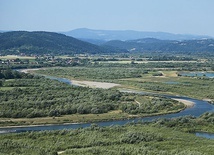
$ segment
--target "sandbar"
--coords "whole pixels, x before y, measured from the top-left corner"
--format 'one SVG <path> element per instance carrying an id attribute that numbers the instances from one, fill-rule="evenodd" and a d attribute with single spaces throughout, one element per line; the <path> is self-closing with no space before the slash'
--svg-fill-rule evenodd
<path id="1" fill-rule="evenodd" d="M 120 86 L 120 84 L 113 83 L 101 82 L 87 81 L 81 81 L 75 80 L 71 80 L 71 83 L 75 85 L 88 87 L 95 88 L 99 88 L 108 89 L 116 86 Z"/>
<path id="2" fill-rule="evenodd" d="M 187 108 L 193 107 L 194 106 L 194 102 L 188 100 L 175 98 L 171 98 L 174 100 L 181 102 L 187 106 Z"/>

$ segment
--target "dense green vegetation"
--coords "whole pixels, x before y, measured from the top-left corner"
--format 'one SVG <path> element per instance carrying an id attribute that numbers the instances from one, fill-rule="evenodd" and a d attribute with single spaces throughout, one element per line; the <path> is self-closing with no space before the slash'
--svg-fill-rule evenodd
<path id="1" fill-rule="evenodd" d="M 213 93 L 214 91 L 214 78 L 198 77 L 181 77 L 177 76 L 177 72 L 165 71 L 158 72 L 160 71 L 145 70 L 142 68 L 137 68 L 131 67 L 133 68 L 113 67 L 110 68 L 106 67 L 91 67 L 93 68 L 87 67 L 69 67 L 71 68 L 65 67 L 67 68 L 57 68 L 42 70 L 37 71 L 37 73 L 46 74 L 54 76 L 64 77 L 74 79 L 82 79 L 87 80 L 104 81 L 113 82 L 117 83 L 122 84 L 122 87 L 135 89 L 147 91 L 159 92 L 164 93 L 172 93 L 192 97 L 202 99 L 207 98 L 214 99 Z M 155 75 L 162 75 L 160 77 Z M 167 74 L 172 74 L 172 76 Z"/>
<path id="2" fill-rule="evenodd" d="M 165 112 L 167 113 L 167 111 L 171 111 L 175 110 L 176 111 L 184 108 L 185 106 L 174 101 L 173 100 L 161 97 L 150 97 L 152 96 L 145 98 L 147 97 L 142 98 L 141 96 L 135 96 L 134 98 L 135 104 L 131 103 L 132 104 L 123 104 L 121 108 L 122 111 L 127 113 L 134 114 L 144 114 L 142 113 L 149 114 L 153 114 L 166 111 Z M 132 98 L 131 99 L 129 98 L 128 100 L 131 100 Z"/>
<path id="3" fill-rule="evenodd" d="M 117 101 L 121 95 L 119 92 L 107 90 L 106 91 L 91 89 L 80 87 L 70 87 L 55 81 L 53 83 L 51 80 L 43 79 L 38 80 L 24 80 L 20 81 L 16 80 L 12 82 L 7 83 L 3 86 L 29 87 L 24 89 L 15 88 L 11 90 L 1 92 L 1 117 L 11 117 L 15 118 L 20 117 L 31 117 L 54 116 L 58 116 L 66 114 L 73 114 L 78 113 L 82 114 L 93 113 L 102 113 L 107 112 L 111 110 L 117 109 L 118 105 Z"/>
<path id="4" fill-rule="evenodd" d="M 19 72 L 14 70 L 8 69 L 0 69 L 0 79 L 22 79 L 20 78 L 29 79 L 35 77 L 37 77 L 30 74 L 27 74 Z"/>
<path id="5" fill-rule="evenodd" d="M 142 90 L 164 93 L 170 93 L 182 95 L 200 99 L 214 99 L 214 93 L 213 95 L 214 89 L 214 79 L 212 78 L 196 78 L 178 77 L 158 79 L 158 77 L 153 77 L 149 78 L 150 77 L 143 79 L 129 79 L 121 81 L 121 84 L 127 85 L 129 87 L 133 87 L 137 89 Z"/>
<path id="6" fill-rule="evenodd" d="M 105 67 L 103 68 L 112 67 L 130 68 L 139 68 L 149 70 L 168 70 L 185 71 L 207 71 L 211 70 L 213 66 L 213 62 L 211 61 L 205 63 L 203 62 L 191 62 L 193 63 L 187 62 L 167 62 L 154 62 L 148 61 L 150 62 L 140 63 L 135 62 L 133 63 L 128 63 L 124 64 L 118 63 L 101 63 L 93 64 L 92 67 Z M 88 67 L 90 67 L 89 65 Z"/>
<path id="7" fill-rule="evenodd" d="M 7 79 L 20 79 L 24 78 L 22 79 L 26 79 L 39 78 L 36 76 L 34 76 L 30 74 L 21 73 L 17 71 L 13 70 L 6 68 L 8 69 L 0 69 L 0 87 L 3 86 L 4 80 Z"/>
<path id="8" fill-rule="evenodd" d="M 152 123 L 148 123 L 128 124 L 124 126 L 120 126 L 100 127 L 93 123 L 90 127 L 84 129 L 66 130 L 52 131 L 30 132 L 14 134 L 10 134 L 0 135 L 0 155 L 9 154 L 21 154 L 26 155 L 30 154 L 35 155 L 54 155 L 63 150 L 62 154 L 72 155 L 93 154 L 111 154 L 116 155 L 121 154 L 128 154 L 132 155 L 141 154 L 154 155 L 158 154 L 169 155 L 212 155 L 214 151 L 213 144 L 214 146 L 214 141 L 208 139 L 196 137 L 194 134 L 188 132 L 205 131 L 213 132 L 214 127 L 213 124 L 213 113 L 206 113 L 199 118 L 187 117 L 179 118 L 171 120 L 165 119 L 158 120 Z"/>
<path id="9" fill-rule="evenodd" d="M 56 68 L 45 70 L 40 70 L 36 71 L 36 73 L 52 75 L 53 76 L 70 77 L 79 79 L 96 80 L 101 81 L 105 81 L 124 78 L 135 78 L 143 76 L 142 75 L 142 74 L 146 74 L 148 72 L 144 70 L 139 68 L 132 68 L 114 67 L 110 68 L 104 67 L 68 67 L 64 68 Z"/>
<path id="10" fill-rule="evenodd" d="M 184 105 L 172 100 L 161 97 L 137 95 L 131 94 L 122 93 L 117 90 L 109 89 L 110 90 L 97 89 L 93 89 L 84 87 L 80 87 L 70 86 L 66 84 L 56 81 L 39 77 L 41 78 L 23 79 L 19 79 L 9 80 L 3 81 L 0 93 L 1 106 L 0 107 L 0 117 L 11 118 L 21 118 L 25 117 L 29 118 L 51 116 L 58 116 L 72 114 L 95 114 L 106 113 L 113 110 L 122 110 L 122 112 L 133 114 L 152 114 L 174 112 L 178 111 L 184 108 Z M 12 89 L 4 90 L 4 88 L 9 88 L 7 87 L 12 87 Z"/>

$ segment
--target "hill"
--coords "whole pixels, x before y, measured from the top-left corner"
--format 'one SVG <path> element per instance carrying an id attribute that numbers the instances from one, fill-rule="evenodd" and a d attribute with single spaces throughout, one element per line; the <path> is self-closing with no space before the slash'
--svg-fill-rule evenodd
<path id="1" fill-rule="evenodd" d="M 133 40 L 122 41 L 120 40 L 113 40 L 106 42 L 90 39 L 83 41 L 62 34 L 50 32 L 38 32 L 16 31 L 13 32 L 8 32 L 0 33 L 0 55 L 6 55 L 13 54 L 18 55 L 22 54 L 29 55 L 33 54 L 34 55 L 51 54 L 55 55 L 76 54 L 104 54 L 108 53 L 109 54 L 113 53 L 136 52 L 145 52 L 143 51 L 152 52 L 174 52 L 172 51 L 181 52 L 214 52 L 214 39 L 186 40 L 182 41 L 170 40 L 161 40 L 152 38 L 148 38 Z M 86 42 L 84 42 L 88 40 L 97 44 L 100 46 L 97 45 Z"/>
<path id="2" fill-rule="evenodd" d="M 17 31 L 13 31 L 15 32 L 10 32 L 0 33 L 0 55 L 7 54 L 19 54 L 23 53 L 28 55 L 31 54 L 53 54 L 57 55 L 64 54 L 85 53 L 95 54 L 96 53 L 104 53 L 108 51 L 106 50 L 93 44 L 91 44 L 87 42 L 81 41 L 72 37 L 71 37 L 61 34 L 50 32 L 35 32 Z"/>
<path id="3" fill-rule="evenodd" d="M 107 42 L 103 44 L 101 46 L 121 49 L 125 49 L 132 52 L 154 51 L 171 52 L 173 51 L 178 52 L 214 52 L 214 39 L 210 39 L 192 40 L 177 41 L 173 40 L 162 40 L 151 38 L 148 38 L 144 39 L 132 40 L 126 41 L 122 41 L 116 40 Z"/>
<path id="4" fill-rule="evenodd" d="M 93 41 L 94 44 L 94 40 L 110 41 L 111 40 L 124 40 L 122 41 L 129 40 L 133 40 L 145 38 L 154 38 L 162 40 L 190 40 L 195 39 L 212 38 L 208 36 L 191 35 L 181 34 L 175 34 L 163 32 L 150 32 L 142 31 L 124 30 L 95 30 L 83 28 L 79 29 L 77 29 L 67 32 L 61 32 L 64 34 L 68 36 L 70 36 L 83 40 L 88 39 L 89 41 Z"/>

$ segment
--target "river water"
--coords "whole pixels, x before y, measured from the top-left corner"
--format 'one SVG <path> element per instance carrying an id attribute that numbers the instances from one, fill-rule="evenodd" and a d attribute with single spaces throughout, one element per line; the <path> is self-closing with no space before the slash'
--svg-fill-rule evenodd
<path id="1" fill-rule="evenodd" d="M 214 78 L 214 72 L 181 72 L 183 73 L 179 73 L 183 76 L 196 77 L 203 77 Z"/>
<path id="2" fill-rule="evenodd" d="M 205 138 L 210 139 L 214 139 L 214 133 L 208 133 L 202 132 L 198 132 L 194 134 L 196 135 L 196 136 Z"/>
<path id="3" fill-rule="evenodd" d="M 161 118 L 172 118 L 190 115 L 193 116 L 197 117 L 206 112 L 214 111 L 214 105 L 212 105 L 205 101 L 194 99 L 188 97 L 174 96 L 166 95 L 162 95 L 170 98 L 183 99 L 194 102 L 194 106 L 186 109 L 178 113 L 162 115 L 158 116 L 154 116 L 141 118 L 130 119 L 124 120 L 117 120 L 102 122 L 96 122 L 97 125 L 102 126 L 120 125 L 124 125 L 131 122 L 137 122 L 150 121 Z M 68 124 L 52 125 L 34 126 L 20 127 L 4 128 L 0 128 L 0 134 L 3 133 L 8 133 L 17 132 L 15 133 L 30 131 L 34 131 L 53 130 L 72 129 L 89 127 L 93 123 L 80 123 L 76 124 Z M 52 77 L 47 76 L 47 78 L 53 79 L 62 82 L 72 85 L 72 83 L 69 79 Z M 148 92 L 135 92 L 131 91 L 134 93 L 144 94 Z"/>

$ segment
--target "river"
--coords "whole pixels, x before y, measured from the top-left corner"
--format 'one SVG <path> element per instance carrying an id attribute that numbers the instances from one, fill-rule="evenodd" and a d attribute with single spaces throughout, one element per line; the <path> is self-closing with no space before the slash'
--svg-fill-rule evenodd
<path id="1" fill-rule="evenodd" d="M 196 136 L 205 138 L 210 139 L 214 139 L 214 133 L 210 133 L 200 132 L 196 132 L 195 134 Z"/>
<path id="2" fill-rule="evenodd" d="M 214 111 L 214 105 L 212 105 L 205 101 L 194 99 L 187 97 L 176 96 L 168 95 L 161 95 L 163 96 L 171 98 L 188 100 L 189 101 L 194 102 L 194 106 L 186 109 L 178 113 L 162 115 L 158 116 L 154 116 L 141 118 L 130 119 L 124 120 L 117 120 L 102 122 L 96 122 L 97 125 L 102 126 L 120 125 L 124 125 L 131 122 L 135 122 L 150 121 L 161 118 L 172 118 L 190 115 L 193 116 L 197 117 L 206 112 Z M 31 131 L 32 131 L 54 130 L 71 129 L 90 127 L 92 123 L 78 123 L 76 124 L 68 124 L 48 125 L 34 126 L 20 127 L 16 127 L 0 128 L 0 134 L 3 133 L 11 133 L 15 132 L 15 133 Z M 61 82 L 72 85 L 72 83 L 69 79 L 46 76 L 48 78 L 60 81 Z M 132 91 L 129 93 L 135 93 L 144 94 L 148 92 L 140 92 L 142 91 L 135 92 L 137 91 Z"/>
<path id="3" fill-rule="evenodd" d="M 214 72 L 182 72 L 179 74 L 183 76 L 194 77 L 201 77 L 214 78 Z"/>

